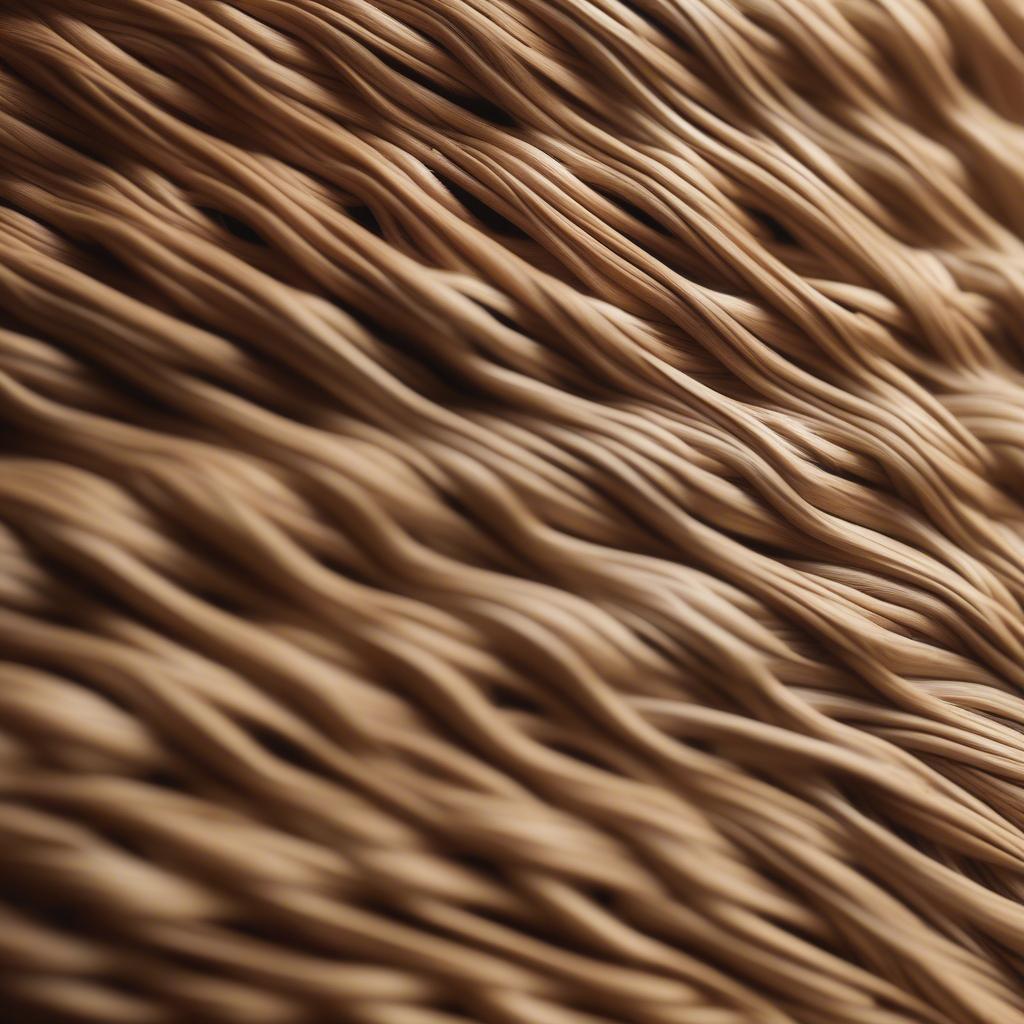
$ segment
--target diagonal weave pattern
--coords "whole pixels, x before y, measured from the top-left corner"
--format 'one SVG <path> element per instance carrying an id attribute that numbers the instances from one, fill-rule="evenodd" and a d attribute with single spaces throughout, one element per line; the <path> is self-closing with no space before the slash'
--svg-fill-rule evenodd
<path id="1" fill-rule="evenodd" d="M 1024 1017 L 1024 10 L 1012 0 L 6 0 L 0 14 L 0 1020 L 37 1024 L 1012 1024 Z"/>

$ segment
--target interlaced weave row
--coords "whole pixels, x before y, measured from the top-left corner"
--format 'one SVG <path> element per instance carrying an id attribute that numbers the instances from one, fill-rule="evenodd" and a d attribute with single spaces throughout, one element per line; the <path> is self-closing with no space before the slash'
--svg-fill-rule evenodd
<path id="1" fill-rule="evenodd" d="M 0 1020 L 34 1024 L 1015 1024 L 1024 1012 L 1024 5 L 1008 0 L 9 0 L 0 5 Z"/>

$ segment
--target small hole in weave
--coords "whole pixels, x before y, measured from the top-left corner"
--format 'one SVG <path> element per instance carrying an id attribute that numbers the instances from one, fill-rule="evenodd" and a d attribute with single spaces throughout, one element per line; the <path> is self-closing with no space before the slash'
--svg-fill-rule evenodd
<path id="1" fill-rule="evenodd" d="M 666 237 L 670 235 L 667 229 L 657 220 L 653 216 L 631 202 L 605 189 L 594 187 L 595 191 L 614 204 L 626 214 L 651 229 Z"/>
<path id="2" fill-rule="evenodd" d="M 675 29 L 671 28 L 660 18 L 645 8 L 643 0 L 625 0 L 625 6 L 633 13 L 642 19 L 670 42 L 677 48 L 685 53 L 690 54 L 695 52 L 690 43 L 679 34 Z"/>
<path id="3" fill-rule="evenodd" d="M 430 926 L 421 921 L 407 909 L 380 896 L 367 895 L 359 898 L 359 907 L 366 912 L 377 916 L 389 921 L 422 931 L 429 930 Z"/>
<path id="4" fill-rule="evenodd" d="M 490 230 L 499 235 L 529 240 L 530 236 L 522 229 L 467 190 L 445 177 L 437 175 L 441 182 L 470 214 Z"/>
<path id="5" fill-rule="evenodd" d="M 43 224 L 50 231 L 56 230 L 50 225 L 41 220 L 39 216 L 33 214 L 26 208 L 16 201 L 6 196 L 0 195 L 0 211 L 10 211 L 36 224 Z"/>
<path id="6" fill-rule="evenodd" d="M 606 950 L 603 942 L 595 937 L 586 929 L 582 931 L 572 919 L 566 919 L 560 911 L 554 908 L 538 906 L 536 900 L 527 893 L 522 893 L 521 899 L 522 913 L 516 913 L 514 909 L 505 911 L 490 907 L 473 907 L 469 912 L 480 920 L 497 926 L 517 935 L 522 935 L 546 947 L 553 953 L 567 953 L 571 956 L 592 958 L 595 954 L 599 956 Z M 606 1018 L 599 1018 L 603 1024 Z M 588 1016 L 587 1020 L 595 1020 Z"/>
<path id="7" fill-rule="evenodd" d="M 157 789 L 176 792 L 180 792 L 182 788 L 181 780 L 168 769 L 155 769 L 139 777 L 139 782 Z"/>
<path id="8" fill-rule="evenodd" d="M 500 709 L 535 714 L 539 714 L 541 710 L 535 701 L 520 689 L 505 685 L 498 684 L 490 689 L 489 693 L 492 703 Z"/>
<path id="9" fill-rule="evenodd" d="M 514 117 L 498 105 L 480 96 L 468 96 L 434 89 L 448 100 L 470 113 L 498 127 L 513 128 L 518 125 Z"/>
<path id="10" fill-rule="evenodd" d="M 480 875 L 490 881 L 498 882 L 503 886 L 507 884 L 507 880 L 499 867 L 491 860 L 475 853 L 456 851 L 446 853 L 447 858 L 462 867 Z"/>
<path id="11" fill-rule="evenodd" d="M 322 774 L 323 770 L 314 757 L 296 742 L 270 726 L 249 724 L 247 728 L 251 738 L 265 750 L 276 758 L 296 768 L 315 774 Z"/>
<path id="12" fill-rule="evenodd" d="M 364 228 L 379 237 L 383 237 L 383 230 L 379 222 L 370 208 L 365 205 L 359 205 L 357 206 L 347 207 L 346 210 L 350 217 Z"/>
<path id="13" fill-rule="evenodd" d="M 121 278 L 134 276 L 132 269 L 117 255 L 101 243 L 88 240 L 77 240 L 75 244 L 90 266 L 89 269 L 98 277 L 108 282 Z"/>
<path id="14" fill-rule="evenodd" d="M 355 321 L 378 342 L 398 357 L 400 365 L 396 374 L 406 384 L 415 387 L 422 395 L 444 403 L 451 403 L 457 394 L 460 398 L 473 391 L 472 384 L 464 378 L 448 363 L 432 355 L 427 346 L 417 342 L 411 325 L 404 323 L 400 326 L 383 323 L 367 312 L 334 298 L 332 303 Z"/>
<path id="15" fill-rule="evenodd" d="M 510 114 L 498 105 L 480 96 L 471 96 L 444 88 L 427 76 L 411 68 L 388 55 L 375 51 L 379 59 L 390 68 L 441 98 L 486 121 L 495 126 L 509 128 L 516 127 L 517 122 Z M 434 40 L 435 45 L 444 51 L 444 48 Z"/>
<path id="16" fill-rule="evenodd" d="M 268 920 L 263 912 L 254 907 L 263 919 L 257 920 L 252 918 L 228 920 L 222 922 L 231 932 L 260 945 L 266 954 L 279 954 L 283 947 L 291 955 L 313 958 L 325 967 L 352 962 L 340 951 L 337 943 L 297 924 L 276 919 Z M 205 969 L 209 966 L 202 954 L 193 954 L 183 951 L 173 954 L 176 961 L 185 964 L 193 963 Z M 253 894 L 254 903 L 258 897 Z"/>
<path id="17" fill-rule="evenodd" d="M 799 544 L 794 544 L 792 548 L 782 548 L 763 541 L 757 540 L 720 525 L 720 532 L 741 544 L 750 552 L 778 562 L 784 562 L 796 558 L 806 559 L 824 555 L 824 548 L 811 537 L 800 538 Z"/>
<path id="18" fill-rule="evenodd" d="M 518 333 L 524 333 L 524 329 L 522 325 L 516 323 L 512 318 L 498 310 L 487 304 L 482 302 L 478 302 L 494 319 L 504 327 Z"/>
<path id="19" fill-rule="evenodd" d="M 594 885 L 586 887 L 583 894 L 588 897 L 594 903 L 598 906 L 604 909 L 611 910 L 615 907 L 617 900 L 617 893 L 612 889 L 605 886 Z"/>
<path id="20" fill-rule="evenodd" d="M 266 241 L 257 231 L 240 219 L 226 212 L 213 208 L 199 207 L 200 212 L 216 224 L 238 239 L 252 245 L 266 246 Z"/>
<path id="21" fill-rule="evenodd" d="M 545 742 L 546 748 L 588 766 L 610 774 L 618 774 L 615 768 L 611 766 L 597 755 L 588 751 L 582 750 L 579 746 L 560 742 Z"/>
<path id="22" fill-rule="evenodd" d="M 768 234 L 775 243 L 789 247 L 796 247 L 800 244 L 797 239 L 778 219 L 764 211 L 750 208 L 748 212 L 753 218 Z"/>

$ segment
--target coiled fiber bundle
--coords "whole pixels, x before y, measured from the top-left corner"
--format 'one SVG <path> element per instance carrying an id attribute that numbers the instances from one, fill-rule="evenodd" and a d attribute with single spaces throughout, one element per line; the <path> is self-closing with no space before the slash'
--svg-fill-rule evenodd
<path id="1" fill-rule="evenodd" d="M 0 10 L 0 1020 L 14 1024 L 1013 1024 L 1024 1019 L 1024 10 L 1009 0 L 10 0 Z"/>

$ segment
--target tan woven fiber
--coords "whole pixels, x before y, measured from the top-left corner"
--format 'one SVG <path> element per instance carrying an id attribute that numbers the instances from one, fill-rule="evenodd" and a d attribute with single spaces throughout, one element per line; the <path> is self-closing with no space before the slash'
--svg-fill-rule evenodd
<path id="1" fill-rule="evenodd" d="M 1024 1020 L 1024 3 L 1020 0 L 0 0 L 0 1023 L 5 1024 L 1022 1024 Z"/>

